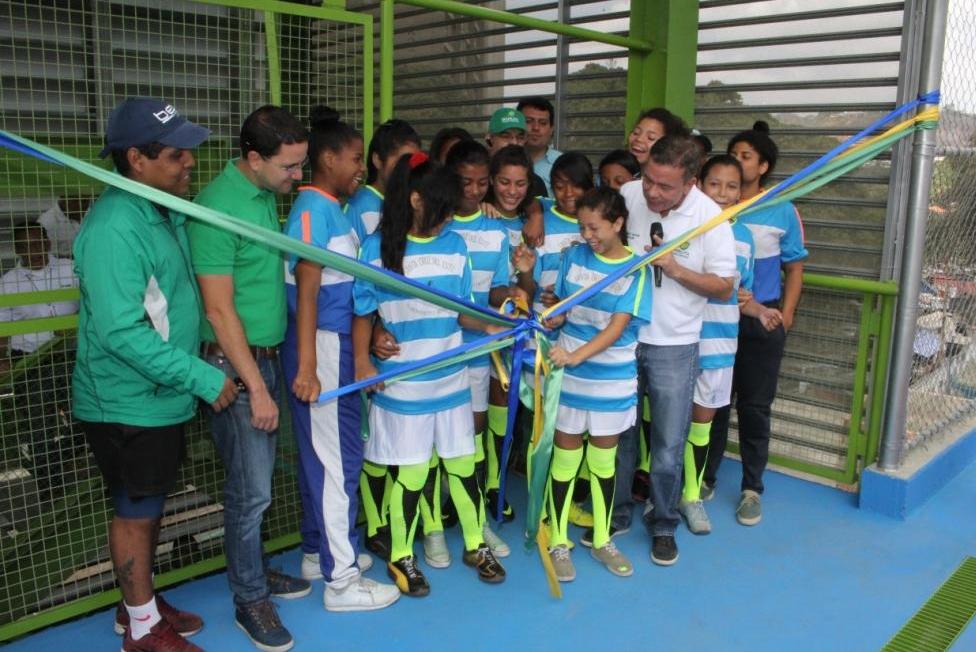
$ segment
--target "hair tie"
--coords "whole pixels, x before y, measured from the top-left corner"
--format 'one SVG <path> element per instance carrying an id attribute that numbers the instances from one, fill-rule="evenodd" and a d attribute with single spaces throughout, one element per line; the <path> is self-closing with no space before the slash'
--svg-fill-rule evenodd
<path id="1" fill-rule="evenodd" d="M 417 151 L 411 156 L 409 160 L 409 166 L 411 170 L 412 170 L 421 165 L 429 160 L 429 158 L 427 154 L 421 151 Z"/>

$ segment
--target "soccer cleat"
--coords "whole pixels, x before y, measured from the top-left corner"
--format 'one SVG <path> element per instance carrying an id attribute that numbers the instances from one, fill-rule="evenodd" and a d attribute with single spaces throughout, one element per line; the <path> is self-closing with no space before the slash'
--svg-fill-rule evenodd
<path id="1" fill-rule="evenodd" d="M 156 594 L 156 605 L 162 619 L 168 621 L 176 632 L 185 638 L 191 636 L 203 629 L 203 621 L 198 615 L 177 609 L 167 603 L 161 594 Z M 125 635 L 126 630 L 129 625 L 129 614 L 121 600 L 116 609 L 114 628 L 115 633 L 121 636 Z"/>
<path id="2" fill-rule="evenodd" d="M 488 489 L 485 496 L 486 510 L 489 518 L 494 520 L 497 513 L 497 507 L 499 495 L 498 489 Z M 503 518 L 503 522 L 509 522 L 513 521 L 515 516 L 514 511 L 507 501 L 505 501 L 502 514 Z"/>
<path id="3" fill-rule="evenodd" d="M 388 525 L 384 525 L 377 529 L 377 533 L 371 536 L 367 535 L 364 541 L 364 547 L 369 551 L 384 561 L 389 561 L 390 557 L 391 541 L 391 533 Z"/>
<path id="4" fill-rule="evenodd" d="M 492 529 L 486 521 L 483 527 L 483 538 L 488 545 L 495 556 L 499 558 L 508 557 L 511 552 L 510 548 L 506 542 L 496 533 Z"/>
<path id="5" fill-rule="evenodd" d="M 482 543 L 479 547 L 473 550 L 464 552 L 463 556 L 463 560 L 465 564 L 476 569 L 480 580 L 487 583 L 500 583 L 505 580 L 506 574 L 504 569 L 495 557 L 487 543 Z"/>
<path id="6" fill-rule="evenodd" d="M 424 575 L 417 565 L 417 560 L 415 556 L 411 555 L 394 561 L 388 562 L 387 567 L 388 575 L 395 583 L 401 593 L 413 597 L 422 597 L 430 594 L 430 587 Z"/>

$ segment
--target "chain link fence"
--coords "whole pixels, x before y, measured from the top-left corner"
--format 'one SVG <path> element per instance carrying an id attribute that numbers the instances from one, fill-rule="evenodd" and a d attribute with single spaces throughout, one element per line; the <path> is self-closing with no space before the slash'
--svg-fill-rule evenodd
<path id="1" fill-rule="evenodd" d="M 1 128 L 95 162 L 110 109 L 126 96 L 145 95 L 167 99 L 192 120 L 209 128 L 213 136 L 197 150 L 192 195 L 219 173 L 228 158 L 235 155 L 237 133 L 246 114 L 275 97 L 274 83 L 280 84 L 281 103 L 304 119 L 312 103 L 329 103 L 354 125 L 364 123 L 364 25 L 297 15 L 273 15 L 227 5 L 179 0 L 10 0 L 0 5 Z M 101 187 L 85 177 L 3 150 L 0 155 L 0 306 L 0 341 L 12 357 L 0 359 L 0 638 L 8 638 L 24 616 L 90 597 L 90 609 L 116 585 L 105 539 L 110 511 L 103 483 L 71 412 L 70 387 L 76 345 L 74 330 L 77 296 L 32 306 L 15 305 L 13 294 L 77 286 L 71 266 L 71 240 Z M 188 427 L 188 449 L 176 490 L 167 500 L 156 557 L 156 578 L 189 577 L 193 567 L 209 569 L 223 550 L 222 491 L 224 470 L 215 451 L 206 417 L 201 413 Z M 296 487 L 296 451 L 287 413 L 283 412 L 272 504 L 265 518 L 265 539 L 279 546 L 297 541 L 300 507 Z M 46 234 L 60 263 L 28 271 L 28 260 Z M 17 324 L 20 319 L 62 316 L 57 332 Z M 267 56 L 267 21 L 275 20 L 278 58 Z M 42 223 L 46 231 L 23 227 Z"/>
<path id="2" fill-rule="evenodd" d="M 976 156 L 976 58 L 971 47 L 976 40 L 976 8 L 971 3 L 949 2 L 943 69 L 941 116 L 937 132 L 936 157 L 932 182 L 915 339 L 904 452 L 910 451 L 976 413 L 976 347 L 971 345 L 976 337 Z"/>

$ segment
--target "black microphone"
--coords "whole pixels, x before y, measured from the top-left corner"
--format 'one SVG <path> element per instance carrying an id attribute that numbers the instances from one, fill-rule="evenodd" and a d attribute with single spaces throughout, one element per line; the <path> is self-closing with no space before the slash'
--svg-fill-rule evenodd
<path id="1" fill-rule="evenodd" d="M 662 242 L 664 238 L 663 227 L 661 222 L 652 222 L 650 229 L 650 233 L 652 242 L 652 246 L 659 246 L 654 240 L 655 237 L 660 238 Z M 662 279 L 662 268 L 655 266 L 654 269 L 654 277 L 655 287 L 661 287 Z"/>

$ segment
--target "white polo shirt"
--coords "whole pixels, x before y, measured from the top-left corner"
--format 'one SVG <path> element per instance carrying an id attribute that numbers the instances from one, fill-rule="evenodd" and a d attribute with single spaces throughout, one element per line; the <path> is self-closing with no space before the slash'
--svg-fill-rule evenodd
<path id="1" fill-rule="evenodd" d="M 625 200 L 629 213 L 626 227 L 629 246 L 637 253 L 643 254 L 645 245 L 651 245 L 650 229 L 652 222 L 661 221 L 665 241 L 673 239 L 685 232 L 706 222 L 721 212 L 719 206 L 696 187 L 692 188 L 679 207 L 673 209 L 664 217 L 648 208 L 640 179 L 625 184 L 620 191 Z M 643 343 L 666 346 L 698 343 L 707 299 L 663 274 L 661 287 L 654 287 L 651 322 L 640 328 L 638 339 Z M 691 240 L 672 254 L 678 263 L 695 272 L 714 274 L 723 278 L 733 278 L 736 274 L 735 244 L 731 226 L 726 222 Z"/>
<path id="2" fill-rule="evenodd" d="M 78 287 L 78 278 L 73 271 L 73 260 L 49 256 L 47 265 L 39 270 L 31 270 L 19 264 L 0 278 L 0 295 Z M 66 302 L 44 303 L 0 308 L 0 323 L 74 314 L 78 312 L 78 301 L 64 301 Z M 34 352 L 53 337 L 53 332 L 41 332 L 10 336 L 10 349 L 28 353 Z"/>

